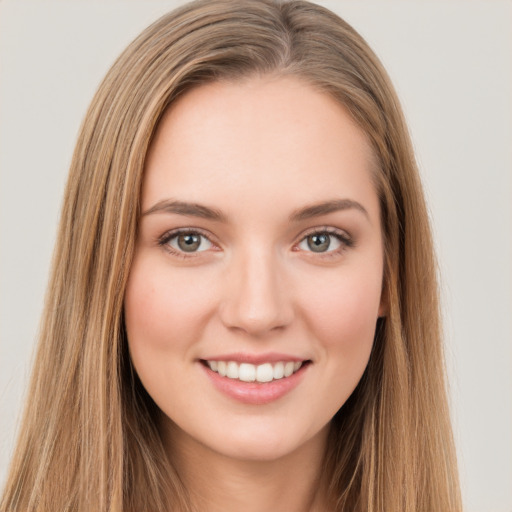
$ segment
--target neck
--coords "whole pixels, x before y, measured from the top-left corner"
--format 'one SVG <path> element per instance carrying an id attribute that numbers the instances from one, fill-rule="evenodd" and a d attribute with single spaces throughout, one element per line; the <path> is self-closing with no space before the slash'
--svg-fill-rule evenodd
<path id="1" fill-rule="evenodd" d="M 274 460 L 244 460 L 223 455 L 194 440 L 173 424 L 163 432 L 164 441 L 170 458 L 188 492 L 193 510 L 199 512 L 233 512 L 237 511 L 254 512 L 264 510 L 285 510 L 289 512 L 318 512 L 326 510 L 326 481 L 322 471 L 327 438 L 328 426 L 293 452 Z"/>

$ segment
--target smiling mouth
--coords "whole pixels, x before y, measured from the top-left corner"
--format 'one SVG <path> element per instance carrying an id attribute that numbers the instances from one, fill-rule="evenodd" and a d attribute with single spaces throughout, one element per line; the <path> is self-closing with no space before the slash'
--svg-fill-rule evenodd
<path id="1" fill-rule="evenodd" d="M 232 361 L 202 360 L 201 362 L 211 370 L 217 373 L 222 377 L 243 382 L 250 382 L 267 383 L 289 377 L 300 370 L 301 368 L 310 363 L 310 361 L 286 361 L 271 363 L 265 363 L 257 365 L 248 363 L 239 363 Z"/>

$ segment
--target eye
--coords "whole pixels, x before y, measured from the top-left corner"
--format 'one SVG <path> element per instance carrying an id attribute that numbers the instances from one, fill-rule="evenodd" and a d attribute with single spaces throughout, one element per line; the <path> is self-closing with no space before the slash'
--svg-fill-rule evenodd
<path id="1" fill-rule="evenodd" d="M 207 237 L 200 233 L 193 231 L 181 231 L 183 232 L 171 233 L 168 235 L 161 241 L 161 245 L 166 245 L 173 250 L 180 253 L 193 253 L 202 252 L 212 248 L 213 244 Z"/>
<path id="2" fill-rule="evenodd" d="M 309 234 L 300 241 L 298 248 L 305 251 L 317 253 L 329 253 L 339 251 L 344 248 L 352 245 L 350 238 L 344 234 L 336 232 L 327 231 L 323 230 L 324 231 L 317 231 Z"/>

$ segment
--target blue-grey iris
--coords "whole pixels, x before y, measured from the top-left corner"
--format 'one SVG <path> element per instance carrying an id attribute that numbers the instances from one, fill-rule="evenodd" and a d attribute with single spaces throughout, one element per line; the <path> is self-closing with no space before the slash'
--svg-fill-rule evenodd
<path id="1" fill-rule="evenodd" d="M 307 237 L 307 244 L 310 249 L 314 252 L 325 252 L 329 248 L 330 244 L 330 235 L 323 233 L 319 234 L 314 234 Z"/>

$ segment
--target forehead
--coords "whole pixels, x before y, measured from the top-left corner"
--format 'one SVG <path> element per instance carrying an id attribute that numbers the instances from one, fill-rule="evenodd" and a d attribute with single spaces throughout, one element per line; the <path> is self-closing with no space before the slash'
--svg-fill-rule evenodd
<path id="1" fill-rule="evenodd" d="M 164 115 L 158 127 L 147 158 L 143 191 L 143 209 L 169 196 L 199 202 L 219 202 L 235 196 L 250 202 L 272 204 L 293 198 L 295 202 L 312 202 L 325 200 L 327 196 L 347 196 L 357 200 L 374 192 L 372 176 L 374 164 L 372 151 L 365 135 L 354 122 L 344 107 L 329 96 L 296 78 L 284 77 L 257 77 L 234 83 L 216 82 L 198 87 L 177 100 Z"/>

